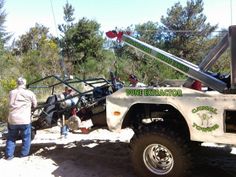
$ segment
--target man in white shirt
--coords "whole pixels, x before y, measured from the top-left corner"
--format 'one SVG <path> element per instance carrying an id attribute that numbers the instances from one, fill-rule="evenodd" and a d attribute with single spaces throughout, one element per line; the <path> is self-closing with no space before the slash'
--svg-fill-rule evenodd
<path id="1" fill-rule="evenodd" d="M 31 108 L 35 108 L 37 105 L 36 95 L 31 91 L 27 89 L 26 88 L 26 80 L 21 77 L 17 79 L 17 81 L 18 87 L 10 92 L 9 97 L 9 106 L 8 127 L 8 133 L 7 138 L 6 147 L 5 151 L 6 159 L 11 160 L 14 156 L 15 147 L 15 143 L 20 134 L 20 136 L 22 140 L 21 157 L 24 157 L 29 155 L 30 148 L 31 144 Z"/>

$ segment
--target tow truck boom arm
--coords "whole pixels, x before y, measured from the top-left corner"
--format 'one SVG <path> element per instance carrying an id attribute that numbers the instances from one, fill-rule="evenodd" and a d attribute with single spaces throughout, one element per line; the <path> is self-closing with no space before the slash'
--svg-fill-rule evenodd
<path id="1" fill-rule="evenodd" d="M 189 77 L 200 81 L 209 87 L 220 92 L 224 92 L 227 88 L 227 84 L 224 82 L 216 78 L 200 68 L 200 67 L 196 65 L 178 57 L 171 54 L 160 49 L 143 42 L 130 36 L 129 33 L 126 34 L 122 32 L 117 33 L 114 31 L 110 31 L 105 34 L 109 37 L 113 38 L 117 37 L 117 40 L 120 41 L 122 40 L 124 42 L 128 45 L 139 50 L 140 51 L 152 57 L 153 58 L 157 59 L 161 62 L 188 76 Z"/>

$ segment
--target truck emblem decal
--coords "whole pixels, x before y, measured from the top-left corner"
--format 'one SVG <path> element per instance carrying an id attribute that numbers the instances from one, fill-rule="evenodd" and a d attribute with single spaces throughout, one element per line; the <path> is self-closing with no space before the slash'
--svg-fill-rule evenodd
<path id="1" fill-rule="evenodd" d="M 200 125 L 196 123 L 193 123 L 193 127 L 200 131 L 207 132 L 211 132 L 219 128 L 219 125 L 217 124 L 212 124 L 212 120 L 214 119 L 213 115 L 216 114 L 217 114 L 217 109 L 210 106 L 199 106 L 193 109 L 192 108 L 192 113 L 197 115 L 200 119 L 201 122 Z"/>
<path id="2" fill-rule="evenodd" d="M 183 95 L 181 89 L 126 89 L 126 95 L 129 96 L 170 96 L 179 97 Z"/>

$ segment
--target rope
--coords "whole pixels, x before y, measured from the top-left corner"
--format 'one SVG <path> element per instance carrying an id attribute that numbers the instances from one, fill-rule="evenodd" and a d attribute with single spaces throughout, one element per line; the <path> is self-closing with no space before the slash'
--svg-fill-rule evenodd
<path id="1" fill-rule="evenodd" d="M 51 9 L 53 17 L 54 24 L 56 31 L 56 35 L 58 38 L 59 41 L 59 37 L 57 25 L 54 11 L 52 0 L 50 0 Z M 60 51 L 61 60 L 60 58 L 60 64 L 63 72 L 63 76 L 64 78 L 67 74 L 66 68 L 64 62 L 64 58 L 61 52 Z M 58 44 L 59 46 L 60 48 L 60 44 Z M 68 2 L 68 0 L 67 0 L 67 4 Z"/>
<path id="2" fill-rule="evenodd" d="M 55 16 L 54 11 L 52 0 L 50 0 L 51 8 L 52 13 L 53 17 L 54 24 L 56 31 L 57 38 L 59 35 L 58 34 L 58 30 Z"/>

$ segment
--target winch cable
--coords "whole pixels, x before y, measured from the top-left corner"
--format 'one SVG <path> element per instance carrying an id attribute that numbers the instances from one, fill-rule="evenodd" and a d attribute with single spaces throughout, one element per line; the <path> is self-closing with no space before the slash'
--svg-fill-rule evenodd
<path id="1" fill-rule="evenodd" d="M 58 47 L 59 45 L 60 52 L 58 53 L 60 53 L 59 57 L 60 55 L 60 59 L 59 61 L 63 74 L 63 76 L 64 80 L 67 75 L 68 77 L 67 71 L 65 66 L 64 57 L 62 51 L 62 50 L 59 39 L 58 29 L 55 16 L 53 5 L 52 0 L 50 0 L 51 9 L 53 17 L 54 24 L 56 33 L 57 41 Z"/>

